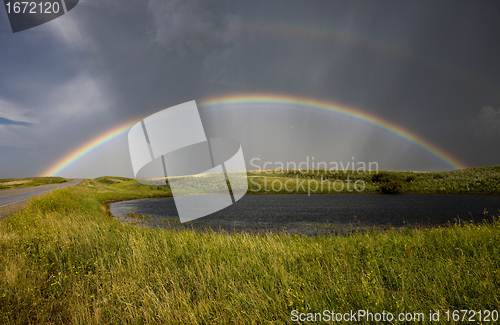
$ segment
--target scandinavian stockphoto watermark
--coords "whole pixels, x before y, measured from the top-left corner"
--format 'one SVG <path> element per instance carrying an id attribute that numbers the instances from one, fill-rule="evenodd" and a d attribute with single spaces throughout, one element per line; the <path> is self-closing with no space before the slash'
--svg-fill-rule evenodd
<path id="1" fill-rule="evenodd" d="M 250 160 L 251 170 L 258 174 L 250 177 L 250 191 L 257 192 L 272 192 L 281 193 L 285 192 L 292 193 L 310 193 L 325 192 L 362 192 L 366 189 L 366 184 L 364 180 L 360 178 L 356 178 L 357 175 L 374 172 L 378 173 L 378 162 L 356 162 L 354 158 L 347 163 L 331 161 L 332 162 L 317 161 L 312 157 L 307 156 L 306 159 L 298 163 L 294 162 L 264 162 L 259 158 L 254 158 Z M 276 178 L 284 175 L 285 179 Z"/>
<path id="2" fill-rule="evenodd" d="M 184 222 L 200 218 L 220 210 L 231 205 L 243 197 L 248 189 L 248 185 L 245 162 L 241 146 L 237 141 L 226 138 L 207 138 L 204 129 L 195 100 L 165 109 L 147 117 L 135 124 L 128 132 L 128 141 L 131 160 L 135 177 L 140 183 L 148 185 L 167 185 L 167 178 L 175 203 L 180 221 Z"/>

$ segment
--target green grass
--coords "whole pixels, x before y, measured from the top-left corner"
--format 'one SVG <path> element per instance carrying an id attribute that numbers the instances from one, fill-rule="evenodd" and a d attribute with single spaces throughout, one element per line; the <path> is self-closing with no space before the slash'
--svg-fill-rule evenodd
<path id="1" fill-rule="evenodd" d="M 30 187 L 42 185 L 64 183 L 70 180 L 64 178 L 58 177 L 30 177 L 32 178 L 12 179 L 0 179 L 0 190 L 5 189 L 10 189 Z"/>
<path id="2" fill-rule="evenodd" d="M 255 235 L 206 232 L 200 233 L 188 230 L 159 230 L 132 226 L 118 222 L 107 214 L 101 202 L 143 197 L 171 195 L 167 188 L 142 186 L 132 180 L 103 178 L 96 180 L 86 180 L 77 187 L 54 191 L 50 194 L 32 199 L 27 208 L 0 221 L 0 324 L 60 323 L 86 324 L 290 324 L 291 311 L 320 312 L 326 309 L 341 312 L 362 309 L 378 312 L 424 312 L 427 317 L 429 310 L 440 310 L 443 324 L 443 310 L 468 309 L 473 310 L 498 309 L 500 303 L 500 223 L 463 224 L 429 229 L 404 228 L 400 230 L 372 231 L 345 236 L 327 236 L 313 237 L 278 234 Z"/>
<path id="3" fill-rule="evenodd" d="M 403 193 L 467 194 L 500 195 L 500 166 L 495 166 L 440 172 L 385 171 L 360 173 L 350 170 L 282 170 L 248 171 L 247 176 L 249 189 L 247 194 L 286 194 L 309 193 L 378 193 L 383 192 L 384 185 L 395 183 L 400 184 Z M 95 180 L 103 184 L 110 185 L 118 185 L 122 188 L 135 184 L 139 186 L 135 180 L 117 177 L 102 177 Z M 193 179 L 193 188 L 205 187 L 211 182 L 203 182 L 199 179 Z M 170 192 L 170 187 L 167 180 L 167 186 L 152 186 L 149 188 Z M 216 188 L 203 188 L 208 192 L 219 190 Z"/>

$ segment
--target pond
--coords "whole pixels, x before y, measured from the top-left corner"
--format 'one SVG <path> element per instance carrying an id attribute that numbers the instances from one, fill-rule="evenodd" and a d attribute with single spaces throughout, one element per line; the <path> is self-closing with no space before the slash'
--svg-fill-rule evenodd
<path id="1" fill-rule="evenodd" d="M 425 226 L 474 220 L 479 221 L 493 215 L 497 217 L 500 213 L 500 196 L 468 195 L 419 194 L 388 195 L 374 194 L 293 194 L 277 195 L 247 195 L 231 206 L 210 215 L 186 223 L 180 224 L 173 198 L 165 198 L 143 199 L 110 203 L 110 211 L 113 216 L 122 221 L 150 227 L 171 228 L 187 227 L 197 230 L 206 230 L 210 228 L 217 231 L 239 232 L 243 231 L 255 233 L 270 232 L 283 232 L 311 235 L 333 233 L 368 227 L 378 227 L 387 228 L 418 224 Z M 144 217 L 137 217 L 138 213 Z"/>

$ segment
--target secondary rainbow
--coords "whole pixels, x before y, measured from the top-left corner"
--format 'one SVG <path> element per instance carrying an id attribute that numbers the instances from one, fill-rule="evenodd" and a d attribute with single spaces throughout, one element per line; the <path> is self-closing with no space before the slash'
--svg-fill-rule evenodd
<path id="1" fill-rule="evenodd" d="M 323 26 L 304 24 L 299 24 L 285 21 L 277 22 L 254 21 L 249 23 L 242 23 L 234 26 L 228 30 L 228 34 L 243 35 L 247 34 L 252 35 L 257 34 L 263 36 L 268 35 L 274 37 L 292 37 L 298 39 L 305 39 L 309 40 L 316 39 L 325 42 L 338 42 L 380 53 L 387 56 L 400 60 L 412 62 L 427 70 L 428 72 L 433 73 L 436 78 L 442 78 L 442 76 L 448 76 L 451 80 L 458 81 L 468 88 L 472 88 L 479 94 L 486 93 L 493 98 L 500 99 L 499 93 L 497 89 L 489 84 L 484 82 L 479 78 L 454 67 L 450 63 L 417 51 L 403 44 L 392 41 L 369 34 L 365 34 L 354 30 L 348 29 L 344 26 Z"/>
<path id="2" fill-rule="evenodd" d="M 212 109 L 221 108 L 230 109 L 243 108 L 250 109 L 254 107 L 266 105 L 266 107 L 271 108 L 275 107 L 295 109 L 311 109 L 329 112 L 370 125 L 380 128 L 393 135 L 410 142 L 416 145 L 454 169 L 459 169 L 466 168 L 466 165 L 437 146 L 431 143 L 420 136 L 405 128 L 365 111 L 339 104 L 310 98 L 275 94 L 239 94 L 235 95 L 229 95 L 211 98 L 201 101 L 199 105 L 200 109 Z M 41 176 L 59 175 L 67 168 L 77 161 L 113 140 L 127 133 L 130 128 L 139 121 L 136 120 L 124 123 L 109 130 L 94 138 L 80 146 L 65 156 L 52 166 L 43 172 Z"/>

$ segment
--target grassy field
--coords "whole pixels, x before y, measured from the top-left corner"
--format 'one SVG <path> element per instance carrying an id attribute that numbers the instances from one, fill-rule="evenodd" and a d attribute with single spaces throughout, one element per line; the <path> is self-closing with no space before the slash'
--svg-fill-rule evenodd
<path id="1" fill-rule="evenodd" d="M 404 193 L 430 193 L 453 194 L 481 194 L 500 195 L 500 166 L 489 166 L 491 167 L 471 168 L 460 170 L 440 172 L 419 172 L 387 171 L 359 173 L 355 170 L 341 170 L 332 172 L 328 170 L 312 170 L 252 171 L 248 172 L 249 184 L 249 193 L 324 193 L 378 193 L 381 185 L 394 181 L 400 184 Z M 285 188 L 284 183 L 288 181 L 289 186 Z M 364 190 L 359 191 L 364 186 Z"/>
<path id="2" fill-rule="evenodd" d="M 12 179 L 0 179 L 0 190 L 5 189 L 11 189 L 29 187 L 37 186 L 41 185 L 54 184 L 63 183 L 69 180 L 64 178 L 58 177 L 30 177 L 32 178 Z"/>
<path id="3" fill-rule="evenodd" d="M 401 193 L 467 194 L 477 194 L 500 195 L 500 166 L 495 166 L 465 169 L 461 170 L 438 172 L 383 171 L 362 173 L 355 170 L 278 170 L 248 171 L 247 176 L 249 188 L 247 194 L 276 194 L 319 193 L 379 193 L 388 188 L 399 187 Z M 197 177 L 193 182 L 192 186 L 198 189 L 206 184 L 211 184 L 211 181 L 200 182 L 204 177 Z M 151 187 L 161 189 L 170 190 L 167 178 L 167 186 Z M 202 188 L 210 192 L 218 189 Z M 188 186 L 185 190 L 190 190 Z"/>
<path id="4" fill-rule="evenodd" d="M 463 224 L 427 229 L 406 228 L 381 232 L 375 231 L 343 236 L 320 236 L 228 234 L 211 232 L 198 233 L 187 229 L 175 231 L 136 227 L 118 222 L 109 216 L 102 203 L 133 198 L 170 195 L 169 187 L 149 187 L 124 178 L 105 177 L 95 180 L 85 180 L 77 187 L 54 191 L 50 194 L 32 199 L 27 208 L 0 221 L 0 324 L 42 324 L 140 324 L 153 323 L 178 324 L 290 324 L 292 313 L 321 313 L 325 310 L 345 313 L 364 309 L 373 313 L 392 312 L 395 318 L 394 324 L 402 324 L 397 319 L 399 313 L 424 313 L 424 323 L 430 324 L 429 310 L 440 312 L 440 323 L 447 323 L 444 311 L 449 310 L 499 310 L 500 301 L 500 224 L 497 218 L 490 216 L 489 221 L 479 224 Z M 440 186 L 445 178 L 451 184 L 463 184 L 478 193 L 498 193 L 498 166 L 474 171 L 465 170 L 461 181 L 450 172 L 437 179 Z M 426 173 L 406 183 L 433 184 L 434 173 Z M 374 323 L 362 318 L 360 323 Z"/>

